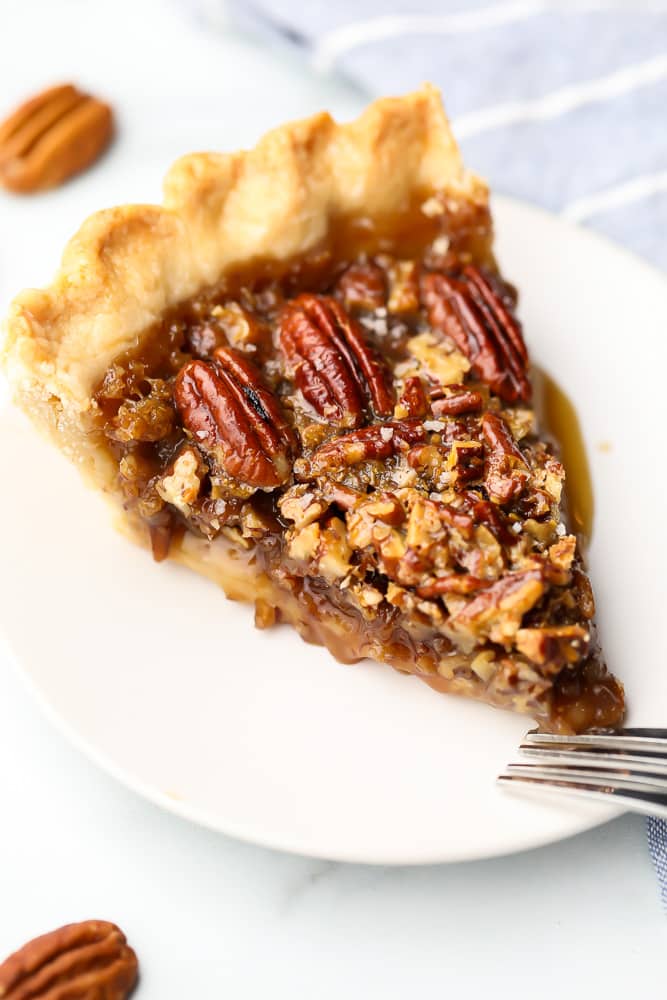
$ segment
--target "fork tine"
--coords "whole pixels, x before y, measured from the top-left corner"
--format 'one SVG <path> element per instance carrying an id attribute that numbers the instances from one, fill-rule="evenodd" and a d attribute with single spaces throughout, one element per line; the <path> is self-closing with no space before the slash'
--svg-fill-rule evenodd
<path id="1" fill-rule="evenodd" d="M 531 760 L 577 764 L 579 766 L 591 765 L 595 766 L 607 763 L 613 765 L 628 765 L 633 769 L 667 775 L 667 754 L 652 752 L 628 752 L 613 749 L 609 750 L 595 746 L 584 745 L 575 747 L 557 744 L 538 746 L 522 743 L 519 748 L 520 755 Z"/>
<path id="2" fill-rule="evenodd" d="M 609 778 L 596 780 L 590 779 L 555 778 L 536 771 L 524 774 L 511 771 L 498 777 L 498 782 L 517 789 L 536 789 L 549 793 L 562 794 L 615 804 L 628 810 L 667 819 L 667 791 L 660 792 L 627 782 L 622 785 L 615 777 L 612 784 Z"/>
<path id="3" fill-rule="evenodd" d="M 616 767 L 612 764 L 606 765 L 598 764 L 590 766 L 551 762 L 537 763 L 526 762 L 507 764 L 507 771 L 513 774 L 538 775 L 544 777 L 590 780 L 602 784 L 612 783 L 616 785 L 641 786 L 652 787 L 658 794 L 667 793 L 667 772 L 649 772 L 642 770 Z"/>
<path id="4" fill-rule="evenodd" d="M 574 748 L 581 746 L 623 750 L 635 752 L 667 752 L 667 730 L 654 728 L 634 728 L 632 729 L 605 730 L 580 734 L 576 736 L 565 736 L 533 730 L 527 733 L 524 741 L 526 745 L 542 746 L 547 745 L 559 745 Z"/>
<path id="5" fill-rule="evenodd" d="M 667 818 L 667 729 L 602 730 L 570 737 L 530 730 L 519 749 L 521 756 L 528 759 L 516 764 L 509 764 L 505 772 L 497 778 L 500 783 L 525 790 L 538 788 L 543 791 L 568 794 L 616 804 L 633 811 Z"/>

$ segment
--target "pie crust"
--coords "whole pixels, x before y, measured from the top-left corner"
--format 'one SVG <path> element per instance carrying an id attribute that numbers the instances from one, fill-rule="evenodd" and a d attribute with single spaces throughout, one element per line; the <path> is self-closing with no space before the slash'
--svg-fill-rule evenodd
<path id="1" fill-rule="evenodd" d="M 547 726 L 568 731 L 619 721 L 623 711 L 623 690 L 604 668 L 594 637 L 590 591 L 575 542 L 558 518 L 562 468 L 533 427 L 527 357 L 513 309 L 513 290 L 496 275 L 486 184 L 464 168 L 436 90 L 428 85 L 410 96 L 377 100 L 354 123 L 338 125 L 325 113 L 272 130 L 250 152 L 186 155 L 166 175 L 163 206 L 125 206 L 92 215 L 68 244 L 53 285 L 17 296 L 5 326 L 1 357 L 18 403 L 117 507 L 124 530 L 156 553 L 155 523 L 128 488 L 127 463 L 141 464 L 146 450 L 160 466 L 151 497 L 169 521 L 168 554 L 220 583 L 229 597 L 256 602 L 258 625 L 269 625 L 278 617 L 348 661 L 371 655 L 442 690 L 458 692 L 533 715 Z M 438 543 L 449 568 L 424 553 L 425 577 L 383 576 L 388 562 L 367 550 L 344 579 L 337 570 L 341 546 L 354 563 L 354 538 L 362 536 L 370 498 L 399 505 L 389 519 L 449 518 Z M 162 365 L 153 419 L 180 414 L 179 433 L 119 428 L 117 382 L 136 363 L 147 385 Z M 203 309 L 214 327 L 230 301 L 245 323 L 263 328 L 262 342 L 217 344 L 213 355 L 182 347 Z M 409 361 L 387 358 L 373 328 L 410 310 L 422 310 L 411 337 Z M 349 413 L 336 394 L 335 378 L 324 370 L 324 389 L 304 351 L 313 328 L 346 379 Z M 382 306 L 345 296 L 344 273 L 391 277 L 391 298 Z M 236 519 L 193 518 L 195 498 L 205 482 Z M 471 329 L 452 317 L 452 301 L 468 309 L 468 295 L 487 343 L 470 355 Z M 450 463 L 435 487 L 414 451 L 417 442 Z M 456 464 L 467 447 L 474 460 L 465 473 L 473 488 L 456 488 Z M 292 513 L 314 497 L 323 506 L 321 523 Z M 284 297 L 276 323 L 260 314 L 268 294 Z M 165 376 L 167 343 L 177 330 L 181 339 L 171 354 L 185 360 Z M 485 603 L 495 603 L 493 619 L 475 617 L 475 632 L 462 625 Z M 224 422 L 241 421 L 243 406 L 252 424 L 230 440 Z M 318 565 L 312 558 L 312 534 L 332 542 Z M 474 544 L 494 548 L 501 570 L 470 551 Z M 533 505 L 520 519 L 515 500 L 528 483 Z M 428 413 L 406 397 L 429 394 Z M 487 575 L 482 582 L 462 569 L 474 563 Z M 281 396 L 280 381 L 296 380 L 297 390 Z M 402 462 L 405 484 L 387 478 Z M 480 502 L 491 521 L 473 524 Z M 362 443 L 363 459 L 340 456 Z M 250 353 L 264 357 L 261 379 Z M 422 304 L 404 305 L 414 292 Z M 388 483 L 397 495 L 386 501 Z"/>

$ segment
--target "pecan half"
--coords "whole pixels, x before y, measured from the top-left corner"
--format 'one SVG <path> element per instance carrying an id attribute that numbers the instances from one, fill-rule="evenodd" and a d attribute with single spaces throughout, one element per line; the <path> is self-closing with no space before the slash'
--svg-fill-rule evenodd
<path id="1" fill-rule="evenodd" d="M 489 451 L 486 463 L 485 485 L 491 500 L 502 505 L 521 495 L 527 484 L 529 479 L 528 465 L 525 458 L 515 441 L 505 421 L 498 415 L 488 412 L 482 419 L 482 434 Z"/>
<path id="2" fill-rule="evenodd" d="M 410 445 L 424 440 L 426 433 L 422 420 L 416 419 L 401 421 L 394 421 L 381 425 L 375 425 L 356 430 L 329 440 L 314 452 L 297 472 L 305 478 L 316 477 L 342 466 L 349 466 L 372 460 L 382 460 L 407 449 Z"/>
<path id="3" fill-rule="evenodd" d="M 256 488 L 269 489 L 284 483 L 290 474 L 290 457 L 295 448 L 295 439 L 275 397 L 263 384 L 258 370 L 241 355 L 229 348 L 218 348 L 214 354 L 215 362 L 191 361 L 179 373 L 174 384 L 174 400 L 184 426 L 201 449 L 212 457 L 228 475 Z"/>
<path id="4" fill-rule="evenodd" d="M 80 91 L 71 84 L 51 88 L 24 103 L 0 125 L 0 184 L 10 190 L 19 193 L 28 193 L 54 187 L 87 167 L 100 155 L 111 139 L 113 131 L 113 115 L 109 105 Z"/>
<path id="5" fill-rule="evenodd" d="M 437 272 L 428 274 L 422 279 L 421 292 L 431 325 L 451 337 L 458 348 L 469 360 L 475 374 L 503 399 L 509 402 L 530 401 L 531 387 L 527 376 L 528 356 L 519 324 L 491 284 L 476 267 L 469 265 L 464 268 L 461 276 L 456 278 Z"/>
<path id="6" fill-rule="evenodd" d="M 71 924 L 36 938 L 6 959 L 0 966 L 0 996 L 5 1000 L 92 1000 L 126 1000 L 137 982 L 138 965 L 135 953 L 127 944 L 125 936 L 117 926 L 108 922 L 91 920 L 76 924 Z"/>
<path id="7" fill-rule="evenodd" d="M 384 363 L 366 342 L 359 325 L 333 297 L 304 293 L 284 306 L 279 317 L 279 343 L 285 359 L 287 374 L 321 418 L 340 426 L 357 427 L 363 422 L 365 408 L 368 403 L 377 416 L 389 416 L 393 411 L 394 396 L 390 374 Z"/>

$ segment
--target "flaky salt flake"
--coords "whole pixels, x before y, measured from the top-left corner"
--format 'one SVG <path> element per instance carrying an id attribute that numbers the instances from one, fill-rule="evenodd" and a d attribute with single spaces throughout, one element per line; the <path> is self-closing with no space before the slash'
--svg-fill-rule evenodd
<path id="1" fill-rule="evenodd" d="M 367 316 L 360 319 L 365 328 L 378 335 L 386 335 L 388 331 L 386 318 L 382 317 Z"/>
<path id="2" fill-rule="evenodd" d="M 562 522 L 557 525 L 556 530 L 556 534 L 560 537 L 565 536 L 567 532 L 565 526 Z"/>
<path id="3" fill-rule="evenodd" d="M 394 432 L 393 428 L 389 427 L 380 427 L 380 435 L 383 441 L 388 442 L 392 440 Z"/>
<path id="4" fill-rule="evenodd" d="M 429 431 L 440 431 L 444 429 L 445 425 L 442 421 L 436 420 L 425 420 L 424 425 L 425 429 Z"/>

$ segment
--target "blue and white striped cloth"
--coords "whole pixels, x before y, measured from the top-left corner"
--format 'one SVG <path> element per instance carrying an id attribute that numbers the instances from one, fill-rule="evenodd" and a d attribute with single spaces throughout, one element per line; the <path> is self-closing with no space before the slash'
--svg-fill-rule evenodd
<path id="1" fill-rule="evenodd" d="M 441 87 L 465 160 L 490 181 L 494 190 L 532 201 L 578 222 L 585 222 L 667 270 L 667 91 L 667 0 L 446 0 L 308 0 L 198 0 L 210 12 L 224 8 L 240 27 L 297 45 L 320 70 L 341 72 L 370 95 L 406 92 L 428 79 Z"/>
<path id="2" fill-rule="evenodd" d="M 341 72 L 371 96 L 405 92 L 428 80 L 440 85 L 466 162 L 490 181 L 493 190 L 530 200 L 575 221 L 585 223 L 667 269 L 667 1 L 628 0 L 460 0 L 308 0 L 198 0 L 212 16 L 221 14 L 221 5 L 239 27 L 296 45 L 320 70 Z M 667 907 L 667 822 L 649 820 L 649 844 Z"/>

